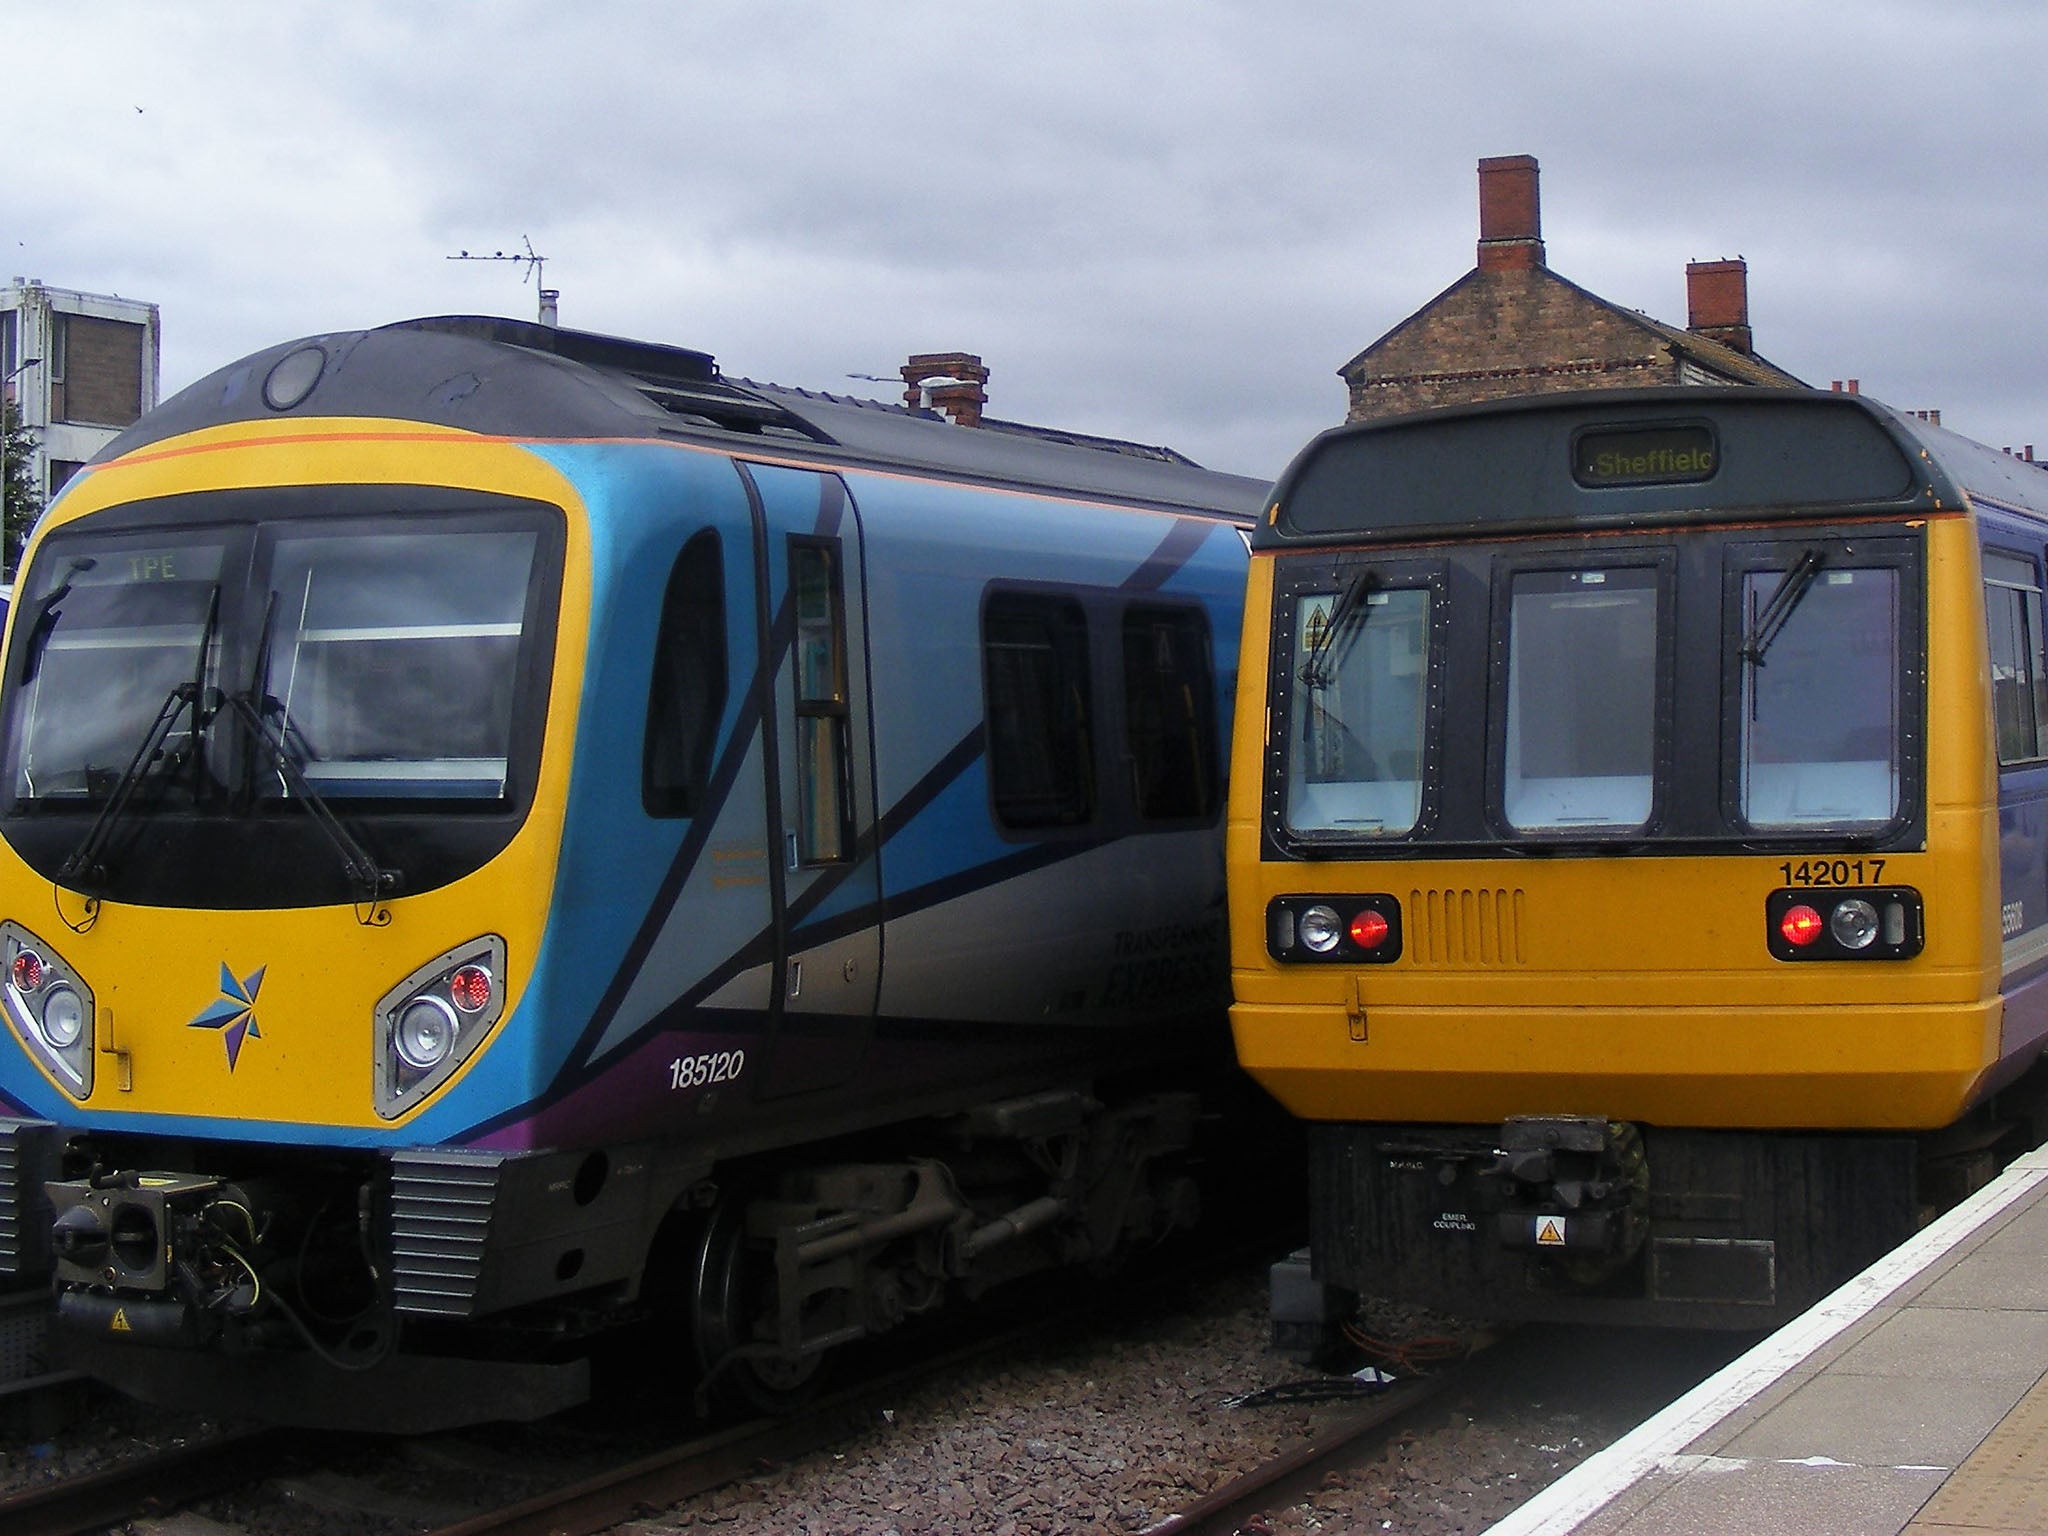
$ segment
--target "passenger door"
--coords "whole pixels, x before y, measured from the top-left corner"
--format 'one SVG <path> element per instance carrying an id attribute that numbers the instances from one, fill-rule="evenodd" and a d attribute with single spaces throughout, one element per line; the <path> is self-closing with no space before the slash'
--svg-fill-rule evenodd
<path id="1" fill-rule="evenodd" d="M 857 510 L 838 476 L 751 463 L 743 467 L 756 508 L 756 559 L 773 694 L 767 736 L 777 995 L 772 1003 L 764 1096 L 797 1093 L 840 1084 L 856 1074 L 871 1038 L 880 978 L 882 940 L 867 662 L 861 532 Z"/>

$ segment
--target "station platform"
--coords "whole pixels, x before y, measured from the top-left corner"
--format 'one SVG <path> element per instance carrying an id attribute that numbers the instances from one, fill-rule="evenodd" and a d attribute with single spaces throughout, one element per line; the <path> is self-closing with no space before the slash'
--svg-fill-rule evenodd
<path id="1" fill-rule="evenodd" d="M 1797 1319 L 1494 1525 L 1487 1536 L 1715 1536 L 1758 1532 L 1778 1536 L 2041 1536 L 2048 1531 L 2048 1149 L 2015 1161 L 1999 1178 Z"/>

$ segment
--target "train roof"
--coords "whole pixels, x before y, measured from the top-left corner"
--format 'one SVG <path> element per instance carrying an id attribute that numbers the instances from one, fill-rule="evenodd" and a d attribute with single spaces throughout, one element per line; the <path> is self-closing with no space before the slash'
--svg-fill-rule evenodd
<path id="1" fill-rule="evenodd" d="M 1923 513 L 1961 508 L 1970 497 L 2048 517 L 2048 471 L 1861 395 L 1800 389 L 1694 386 L 1554 394 L 1447 408 L 1332 429 L 1298 454 L 1275 488 L 1274 503 L 1253 536 L 1254 547 L 1492 534 L 1546 528 L 1630 528 L 1740 519 Z"/>
<path id="2" fill-rule="evenodd" d="M 754 452 L 793 452 L 860 466 L 903 469 L 1069 495 L 1205 511 L 1249 523 L 1264 506 L 1268 483 L 1204 469 L 1168 449 L 1004 421 L 963 428 L 932 412 L 726 377 L 706 352 L 494 317 L 446 316 L 409 320 L 371 329 L 309 336 L 270 347 L 221 368 L 171 397 L 115 439 L 99 457 L 104 460 L 182 433 L 237 421 L 308 415 L 412 419 L 494 435 L 543 438 L 678 437 L 712 440 Z"/>

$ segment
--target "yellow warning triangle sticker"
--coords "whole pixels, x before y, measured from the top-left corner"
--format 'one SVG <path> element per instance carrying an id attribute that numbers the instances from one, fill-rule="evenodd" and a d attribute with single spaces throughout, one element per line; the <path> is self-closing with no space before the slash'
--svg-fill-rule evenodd
<path id="1" fill-rule="evenodd" d="M 125 1309 L 117 1307 L 110 1324 L 110 1331 L 117 1332 L 133 1331 L 125 1315 Z"/>
<path id="2" fill-rule="evenodd" d="M 1550 1245 L 1561 1246 L 1566 1244 L 1562 1224 L 1555 1217 L 1545 1217 L 1539 1221 L 1536 1234 L 1536 1240 L 1539 1245 Z"/>

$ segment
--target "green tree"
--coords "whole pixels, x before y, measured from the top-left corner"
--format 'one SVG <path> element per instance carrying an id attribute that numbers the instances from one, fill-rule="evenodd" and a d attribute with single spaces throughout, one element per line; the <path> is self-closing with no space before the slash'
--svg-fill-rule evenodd
<path id="1" fill-rule="evenodd" d="M 15 401 L 7 400 L 0 404 L 0 484 L 4 484 L 4 519 L 0 519 L 0 575 L 11 582 L 20 549 L 42 511 L 44 501 L 32 475 L 38 439 L 35 430 L 22 424 Z"/>

